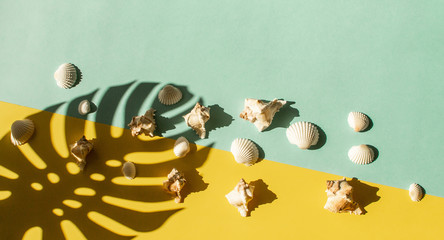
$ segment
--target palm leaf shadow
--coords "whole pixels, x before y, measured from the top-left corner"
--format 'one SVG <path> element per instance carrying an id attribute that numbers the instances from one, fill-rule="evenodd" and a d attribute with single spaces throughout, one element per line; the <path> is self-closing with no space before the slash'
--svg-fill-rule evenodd
<path id="1" fill-rule="evenodd" d="M 4 189 L 12 192 L 11 197 L 0 202 L 4 219 L 8 219 L 4 227 L 8 228 L 5 239 L 12 239 L 24 233 L 29 227 L 40 226 L 43 230 L 43 238 L 48 239 L 62 239 L 64 234 L 60 228 L 60 221 L 66 219 L 72 221 L 86 237 L 91 236 L 109 239 L 129 239 L 119 232 L 98 225 L 87 216 L 91 212 L 98 212 L 136 231 L 146 232 L 158 229 L 170 217 L 184 208 L 174 204 L 172 208 L 148 212 L 126 209 L 104 202 L 103 197 L 108 196 L 142 202 L 153 203 L 171 201 L 171 197 L 161 190 L 160 186 L 130 186 L 114 184 L 113 179 L 122 175 L 119 167 L 108 167 L 105 161 L 113 159 L 123 162 L 124 156 L 131 152 L 155 152 L 168 151 L 174 144 L 174 140 L 162 138 L 149 141 L 142 141 L 132 137 L 128 130 L 124 130 L 122 136 L 115 138 L 110 135 L 110 124 L 115 116 L 117 106 L 134 81 L 130 83 L 108 89 L 99 104 L 94 125 L 97 138 L 94 149 L 87 158 L 87 166 L 83 172 L 72 174 L 67 171 L 67 163 L 75 161 L 73 157 L 64 155 L 53 144 L 59 131 L 64 131 L 64 142 L 60 145 L 73 143 L 83 135 L 85 130 L 85 117 L 77 115 L 77 104 L 84 99 L 91 100 L 98 90 L 74 99 L 68 105 L 64 126 L 59 125 L 55 126 L 50 125 L 62 103 L 54 105 L 28 117 L 34 122 L 36 129 L 34 135 L 27 144 L 46 164 L 46 169 L 37 169 L 21 151 L 10 143 L 9 133 L 0 140 L 0 151 L 4 152 L 1 157 L 0 165 L 19 174 L 19 179 L 0 178 L 0 186 Z M 204 182 L 196 169 L 205 162 L 211 149 L 211 145 L 192 152 L 183 159 L 168 159 L 156 164 L 137 165 L 137 177 L 165 177 L 174 166 L 184 172 L 188 179 L 193 182 L 184 193 L 185 199 L 188 194 L 205 190 L 208 184 Z M 127 99 L 133 101 L 144 101 L 140 97 L 142 92 L 150 92 L 158 83 L 140 83 Z M 94 189 L 95 196 L 82 196 L 74 194 L 74 190 L 83 187 Z M 126 102 L 125 119 L 134 113 L 140 105 L 132 105 Z M 81 207 L 75 209 L 62 204 L 67 198 L 81 203 Z M 50 183 L 47 173 L 56 173 L 61 180 L 56 183 Z M 103 175 L 105 179 L 101 181 L 94 181 L 89 176 L 94 173 Z M 34 182 L 43 185 L 42 191 L 35 191 L 29 185 Z M 57 216 L 51 212 L 56 208 L 63 209 L 63 216 Z"/>

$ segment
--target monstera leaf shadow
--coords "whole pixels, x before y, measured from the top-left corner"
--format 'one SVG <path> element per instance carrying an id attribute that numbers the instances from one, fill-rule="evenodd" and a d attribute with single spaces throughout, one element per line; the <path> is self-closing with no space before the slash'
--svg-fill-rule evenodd
<path id="1" fill-rule="evenodd" d="M 33 121 L 36 129 L 33 136 L 26 145 L 16 147 L 11 144 L 9 133 L 0 140 L 0 149 L 2 153 L 0 167 L 9 174 L 0 178 L 1 191 L 10 191 L 10 196 L 0 201 L 3 223 L 3 228 L 9 229 L 1 236 L 6 239 L 14 239 L 33 228 L 41 228 L 43 239 L 62 239 L 68 235 L 76 233 L 89 237 L 109 239 L 127 239 L 137 235 L 141 232 L 148 232 L 157 229 L 176 213 L 185 210 L 180 204 L 176 204 L 171 196 L 162 190 L 162 182 L 173 168 L 183 171 L 189 182 L 184 190 L 183 197 L 205 190 L 209 184 L 204 182 L 197 169 L 204 164 L 211 150 L 211 144 L 207 147 L 192 145 L 192 151 L 184 158 L 177 158 L 173 153 L 174 139 L 162 138 L 142 138 L 132 137 L 129 130 L 125 129 L 120 136 L 113 136 L 110 124 L 117 113 L 121 113 L 115 108 L 124 101 L 145 101 L 140 95 L 152 92 L 157 83 L 139 83 L 130 94 L 124 94 L 135 82 L 124 85 L 108 88 L 99 102 L 95 122 L 87 122 L 84 116 L 76 115 L 78 103 L 84 99 L 91 100 L 101 90 L 96 90 L 86 95 L 74 99 L 69 103 L 65 115 L 55 114 L 67 103 L 60 103 L 27 117 Z M 79 171 L 74 158 L 69 152 L 69 145 L 80 139 L 84 135 L 94 135 L 94 149 L 87 157 L 87 165 L 83 171 Z M 137 173 L 135 180 L 128 180 L 122 176 L 121 167 L 124 161 L 135 161 Z M 124 119 L 138 111 L 136 106 L 143 107 L 143 104 L 131 104 L 125 102 Z M 190 104 L 184 103 L 180 107 L 187 109 Z M 180 132 L 176 135 L 184 135 Z"/>

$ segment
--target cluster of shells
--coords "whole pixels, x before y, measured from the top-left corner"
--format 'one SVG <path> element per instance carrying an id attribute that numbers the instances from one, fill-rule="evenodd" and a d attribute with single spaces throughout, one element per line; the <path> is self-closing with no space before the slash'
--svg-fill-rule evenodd
<path id="1" fill-rule="evenodd" d="M 353 200 L 353 188 L 345 179 L 327 181 L 327 201 L 324 208 L 332 212 L 347 212 L 359 215 L 364 214 L 358 203 Z M 287 102 L 283 100 L 274 99 L 268 102 L 255 99 L 245 99 L 244 108 L 239 117 L 253 123 L 260 133 L 270 126 L 275 115 Z M 286 131 L 287 140 L 301 149 L 308 149 L 319 142 L 319 132 L 317 126 L 311 122 L 300 121 L 289 126 Z M 245 217 L 249 214 L 248 204 L 254 197 L 254 185 L 248 183 L 242 178 L 232 191 L 226 195 L 228 202 L 238 209 L 241 216 Z M 253 141 L 243 138 L 236 138 L 231 145 L 231 151 L 236 162 L 248 166 L 254 165 L 259 160 L 259 153 L 258 148 Z M 183 117 L 187 125 L 194 130 L 201 139 L 206 137 L 205 123 L 210 119 L 210 108 L 203 106 L 198 102 L 190 112 Z M 142 134 L 153 137 L 156 129 L 155 110 L 151 108 L 142 115 L 133 117 L 129 125 L 133 137 Z M 33 121 L 29 119 L 15 121 L 11 127 L 11 142 L 17 146 L 23 145 L 31 139 L 35 129 Z M 174 197 L 176 203 L 182 202 L 183 198 L 180 192 L 184 188 L 186 181 L 184 174 L 174 167 L 163 183 L 163 189 Z M 72 88 L 80 80 L 75 65 L 68 63 L 64 63 L 55 71 L 54 77 L 58 86 L 65 89 Z M 77 164 L 82 171 L 85 167 L 87 155 L 93 150 L 93 143 L 84 136 L 70 146 L 70 151 L 76 160 Z M 368 164 L 374 161 L 375 153 L 370 146 L 362 144 L 350 148 L 347 155 L 354 164 Z M 158 93 L 158 101 L 165 105 L 172 105 L 178 103 L 182 98 L 182 92 L 177 88 L 171 85 L 166 85 Z M 359 132 L 365 131 L 371 122 L 368 116 L 360 112 L 350 112 L 347 119 L 349 125 L 354 131 Z M 174 144 L 173 151 L 177 157 L 185 157 L 190 151 L 190 142 L 184 137 L 179 137 Z M 419 185 L 414 183 L 409 186 L 409 194 L 412 201 L 420 201 L 424 196 L 424 189 Z M 122 174 L 130 181 L 136 177 L 136 165 L 132 162 L 125 162 L 122 167 Z M 84 100 L 78 106 L 78 114 L 85 115 L 91 112 L 91 102 Z"/>

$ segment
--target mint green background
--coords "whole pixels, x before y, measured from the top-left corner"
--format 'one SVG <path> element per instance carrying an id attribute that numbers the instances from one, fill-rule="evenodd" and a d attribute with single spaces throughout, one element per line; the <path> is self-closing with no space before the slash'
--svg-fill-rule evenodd
<path id="1" fill-rule="evenodd" d="M 266 159 L 406 189 L 414 182 L 421 184 L 429 194 L 444 197 L 442 146 L 443 89 L 444 85 L 444 1 L 203 1 L 9 1 L 1 0 L 0 5 L 0 100 L 39 109 L 43 109 L 60 102 L 67 102 L 98 89 L 97 100 L 108 87 L 127 84 L 135 80 L 139 83 L 147 82 L 172 83 L 185 86 L 197 97 L 202 97 L 205 106 L 218 104 L 235 119 L 231 125 L 211 131 L 208 139 L 195 141 L 200 144 L 228 150 L 233 139 L 238 137 L 251 138 L 264 150 Z M 291 123 L 302 120 L 313 122 L 322 128 L 327 136 L 326 144 L 321 149 L 304 151 L 288 143 L 283 126 L 259 134 L 253 124 L 237 117 L 243 108 L 243 98 L 273 99 L 278 98 L 297 102 L 291 106 L 298 109 L 300 116 L 293 119 Z M 63 62 L 71 62 L 77 65 L 83 73 L 83 81 L 76 87 L 67 91 L 57 87 L 52 74 Z M 379 157 L 374 163 L 364 166 L 355 165 L 348 160 L 347 152 L 350 147 L 359 144 L 371 144 L 379 150 Z M 347 114 L 351 111 L 362 111 L 372 118 L 374 125 L 370 132 L 356 133 L 347 126 Z M 120 104 L 112 125 L 126 126 L 123 114 L 126 104 Z M 182 122 L 164 136 L 172 136 L 186 128 Z M 287 113 L 283 109 L 275 118 L 285 117 Z M 170 116 L 179 115 L 173 110 L 165 114 Z M 150 101 L 154 101 L 156 93 L 150 93 Z M 186 106 L 191 107 L 195 102 L 193 98 Z M 96 120 L 92 113 L 88 118 Z M 149 108 L 149 100 L 144 106 Z"/>

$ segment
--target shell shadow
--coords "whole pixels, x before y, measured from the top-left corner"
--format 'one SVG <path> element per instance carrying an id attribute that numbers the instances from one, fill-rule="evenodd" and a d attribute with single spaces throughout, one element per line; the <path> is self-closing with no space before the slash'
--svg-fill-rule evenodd
<path id="1" fill-rule="evenodd" d="M 317 144 L 307 149 L 310 150 L 315 150 L 319 149 L 325 145 L 327 141 L 327 136 L 323 130 L 322 128 L 315 124 L 313 124 L 317 127 L 319 134 L 319 138 Z"/>
<path id="2" fill-rule="evenodd" d="M 215 105 L 207 106 L 210 108 L 210 112 L 211 116 L 209 121 L 206 124 L 207 134 L 209 137 L 209 133 L 215 129 L 229 126 L 234 120 L 234 118 L 230 115 L 224 111 L 224 109 L 217 104 L 213 104 Z"/>
<path id="3" fill-rule="evenodd" d="M 367 213 L 367 212 L 364 208 L 370 204 L 379 201 L 380 197 L 380 196 L 376 195 L 379 190 L 379 188 L 371 186 L 367 184 L 363 183 L 356 178 L 352 178 L 351 180 L 347 181 L 353 188 L 353 197 L 354 201 L 358 203 L 361 208 L 363 212 L 363 214 Z"/>
<path id="4" fill-rule="evenodd" d="M 293 101 L 287 101 L 287 103 L 277 112 L 276 113 L 271 124 L 268 128 L 263 131 L 264 132 L 270 131 L 276 128 L 287 128 L 289 127 L 291 122 L 295 117 L 299 117 L 299 110 L 290 106 L 296 103 Z"/>
<path id="5" fill-rule="evenodd" d="M 371 150 L 372 148 L 372 150 L 374 154 L 374 160 L 372 162 L 376 161 L 378 159 L 379 155 L 379 150 L 375 147 L 371 145 L 367 145 Z"/>
<path id="6" fill-rule="evenodd" d="M 157 115 L 156 117 L 155 115 L 156 125 L 155 135 L 159 136 L 163 136 L 167 131 L 177 128 L 175 126 L 169 118 L 159 115 Z"/>
<path id="7" fill-rule="evenodd" d="M 249 203 L 249 207 L 250 211 L 249 211 L 247 216 L 250 216 L 253 211 L 261 205 L 272 203 L 273 201 L 277 199 L 277 195 L 267 188 L 269 187 L 262 179 L 258 179 L 249 183 L 249 185 L 255 186 L 254 187 L 253 198 Z"/>
<path id="8" fill-rule="evenodd" d="M 187 180 L 186 184 L 181 193 L 182 197 L 182 201 L 185 201 L 187 197 L 189 194 L 198 192 L 206 190 L 209 184 L 210 183 L 204 183 L 203 178 L 196 169 L 192 168 L 192 169 L 185 170 L 183 171 L 185 179 Z"/>

